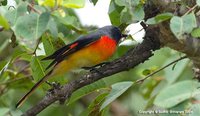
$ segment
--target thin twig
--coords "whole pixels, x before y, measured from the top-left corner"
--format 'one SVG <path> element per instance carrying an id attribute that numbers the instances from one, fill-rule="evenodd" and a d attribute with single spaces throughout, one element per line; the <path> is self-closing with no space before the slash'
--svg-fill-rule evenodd
<path id="1" fill-rule="evenodd" d="M 33 7 L 32 4 L 28 3 L 28 7 L 29 7 L 35 12 L 39 14 L 41 14 L 41 12 Z"/>
<path id="2" fill-rule="evenodd" d="M 188 57 L 186 56 L 182 56 L 184 57 L 181 57 L 178 59 L 174 61 L 159 69 L 150 74 L 143 78 L 136 81 L 135 83 L 141 83 L 155 74 L 170 66 L 175 63 L 177 63 L 177 62 L 186 58 Z"/>
<path id="3" fill-rule="evenodd" d="M 197 4 L 195 5 L 186 12 L 183 16 L 187 15 L 189 13 L 195 9 L 198 5 Z"/>

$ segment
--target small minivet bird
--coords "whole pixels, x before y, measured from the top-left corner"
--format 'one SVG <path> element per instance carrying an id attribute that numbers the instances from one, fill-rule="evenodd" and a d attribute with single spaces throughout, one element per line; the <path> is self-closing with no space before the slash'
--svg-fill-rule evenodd
<path id="1" fill-rule="evenodd" d="M 121 33 L 120 29 L 118 27 L 112 26 L 107 26 L 100 28 L 93 32 L 85 36 L 80 37 L 75 41 L 61 48 L 56 51 L 51 55 L 43 59 L 44 60 L 53 60 L 50 64 L 46 69 L 48 69 L 51 67 L 53 67 L 51 71 L 50 71 L 32 87 L 30 91 L 23 96 L 18 102 L 16 105 L 16 108 L 20 107 L 23 103 L 33 92 L 40 85 L 44 82 L 50 77 L 57 75 L 62 75 L 71 70 L 80 68 L 85 67 L 90 67 L 98 64 L 101 63 L 111 57 L 114 53 L 121 38 L 128 36 L 126 35 Z"/>

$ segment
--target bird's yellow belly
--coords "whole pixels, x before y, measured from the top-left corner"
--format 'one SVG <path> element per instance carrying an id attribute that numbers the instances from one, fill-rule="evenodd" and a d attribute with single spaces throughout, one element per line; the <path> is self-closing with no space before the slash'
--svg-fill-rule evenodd
<path id="1" fill-rule="evenodd" d="M 67 59 L 61 62 L 57 65 L 56 66 L 53 72 L 53 74 L 62 74 L 67 72 L 73 69 L 75 69 L 83 67 L 88 67 L 93 66 L 102 62 L 106 60 L 111 57 L 114 52 L 116 48 L 116 43 L 112 42 L 111 41 L 110 44 L 104 42 L 108 42 L 110 41 L 102 41 L 100 40 L 72 54 L 66 58 Z"/>

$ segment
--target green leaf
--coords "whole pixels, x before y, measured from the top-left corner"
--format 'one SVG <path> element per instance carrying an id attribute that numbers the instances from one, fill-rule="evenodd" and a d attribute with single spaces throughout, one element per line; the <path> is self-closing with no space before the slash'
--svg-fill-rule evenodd
<path id="1" fill-rule="evenodd" d="M 156 16 L 147 20 L 146 23 L 146 24 L 151 25 L 160 23 L 169 19 L 174 15 L 171 13 L 161 13 L 163 14 L 159 14 Z"/>
<path id="2" fill-rule="evenodd" d="M 9 44 L 9 39 L 4 40 L 6 41 L 1 42 L 0 47 L 0 53 L 2 53 Z"/>
<path id="3" fill-rule="evenodd" d="M 80 23 L 77 22 L 79 22 L 77 18 L 73 16 L 69 16 L 63 17 L 59 15 L 56 13 L 53 14 L 59 22 L 70 28 L 71 28 L 76 31 L 82 31 Z"/>
<path id="4" fill-rule="evenodd" d="M 5 20 L 7 19 L 2 16 L 1 15 L 0 13 L 0 26 L 3 26 L 5 29 L 9 29 L 9 25 L 7 20 Z"/>
<path id="5" fill-rule="evenodd" d="M 56 0 L 58 1 L 54 0 L 38 0 L 38 4 L 41 5 L 45 6 L 54 7 L 55 5 L 56 4 L 61 4 L 61 1 L 63 0 Z M 56 2 L 57 2 L 58 3 L 56 3 Z"/>
<path id="6" fill-rule="evenodd" d="M 148 69 L 146 69 L 142 71 L 142 74 L 145 76 L 149 75 L 152 71 Z"/>
<path id="7" fill-rule="evenodd" d="M 96 4 L 98 1 L 99 0 L 90 0 L 95 6 Z"/>
<path id="8" fill-rule="evenodd" d="M 200 5 L 200 0 L 196 0 L 196 3 L 199 7 Z"/>
<path id="9" fill-rule="evenodd" d="M 37 81 L 40 80 L 44 75 L 45 77 L 45 70 L 37 56 L 33 56 L 31 60 L 30 66 L 31 66 L 33 78 Z"/>
<path id="10" fill-rule="evenodd" d="M 87 110 L 85 112 L 84 110 L 84 115 L 81 116 L 104 116 L 102 115 L 103 111 L 100 111 L 101 104 L 102 104 L 105 99 L 105 98 L 108 94 L 109 93 L 105 93 L 101 94 L 94 99 L 90 104 Z"/>
<path id="11" fill-rule="evenodd" d="M 10 113 L 11 116 L 19 116 L 23 115 L 23 112 L 19 109 L 17 110 L 11 110 Z"/>
<path id="12" fill-rule="evenodd" d="M 194 14 L 195 13 L 192 13 L 185 15 L 181 17 L 175 16 L 173 16 L 170 22 L 170 26 L 171 30 L 178 39 L 181 39 L 183 34 L 186 33 L 191 33 L 194 28 L 197 27 L 196 18 Z"/>
<path id="13" fill-rule="evenodd" d="M 70 104 L 76 101 L 82 97 L 94 91 L 99 89 L 107 87 L 106 86 L 106 82 L 105 84 L 104 80 L 100 80 L 94 83 L 81 88 L 74 92 L 70 98 L 69 102 L 67 103 Z"/>
<path id="14" fill-rule="evenodd" d="M 18 18 L 16 24 L 14 28 L 15 35 L 19 38 L 32 39 L 36 39 L 40 38 L 42 34 L 46 31 L 49 20 L 50 14 L 48 13 L 43 13 L 40 15 L 33 13 L 26 15 Z"/>
<path id="15" fill-rule="evenodd" d="M 57 25 L 53 18 L 51 18 L 48 23 L 47 28 L 47 30 L 49 30 L 53 37 L 56 38 L 58 35 L 58 30 Z"/>
<path id="16" fill-rule="evenodd" d="M 109 94 L 106 98 L 100 109 L 101 110 L 105 108 L 106 106 L 112 102 L 121 95 L 129 88 L 133 85 L 133 82 L 129 81 L 125 82 L 121 82 L 114 84 L 111 86 L 112 88 L 111 92 Z"/>
<path id="17" fill-rule="evenodd" d="M 115 3 L 119 6 L 125 6 L 127 1 L 128 0 L 115 0 Z"/>
<path id="18" fill-rule="evenodd" d="M 120 23 L 120 19 L 119 16 L 120 18 L 120 13 L 123 9 L 125 7 L 121 7 L 117 5 L 116 4 L 113 0 L 112 2 L 111 0 L 108 13 L 109 15 L 110 20 L 112 24 L 113 25 L 118 26 L 122 23 Z"/>
<path id="19" fill-rule="evenodd" d="M 63 0 L 62 5 L 63 6 L 69 8 L 83 8 L 85 4 L 85 0 Z"/>
<path id="20" fill-rule="evenodd" d="M 54 7 L 57 5 L 58 6 L 63 6 L 69 8 L 83 8 L 85 4 L 85 0 L 38 0 L 38 4 L 41 5 L 45 6 Z"/>
<path id="21" fill-rule="evenodd" d="M 144 17 L 144 13 L 143 6 L 139 4 L 140 5 L 135 6 L 135 4 L 131 5 L 133 3 L 127 4 L 132 1 L 128 1 L 124 3 L 126 7 L 121 11 L 120 16 L 120 22 L 122 23 L 129 24 L 134 23 L 143 19 Z"/>
<path id="22" fill-rule="evenodd" d="M 183 28 L 184 32 L 189 33 L 191 33 L 194 28 L 197 27 L 196 18 L 195 14 L 194 13 L 194 12 L 191 13 L 182 17 L 183 19 L 183 24 L 184 30 Z"/>
<path id="23" fill-rule="evenodd" d="M 193 104 L 189 110 L 188 111 L 189 116 L 199 116 L 200 112 L 200 104 Z M 191 112 L 190 113 L 190 111 L 191 111 Z"/>
<path id="24" fill-rule="evenodd" d="M 22 45 L 18 45 L 18 47 L 17 45 L 13 51 L 12 58 L 12 60 L 16 60 L 15 59 L 20 57 L 20 59 L 22 59 L 26 61 L 30 62 L 32 55 L 28 54 L 32 51 L 29 51 L 26 47 Z"/>
<path id="25" fill-rule="evenodd" d="M 120 6 L 128 6 L 126 7 L 133 6 L 137 6 L 140 2 L 140 0 L 115 0 L 115 3 Z"/>
<path id="26" fill-rule="evenodd" d="M 53 39 L 50 35 L 46 34 L 45 33 L 42 37 L 42 41 L 44 46 L 44 48 L 46 55 L 50 55 L 51 54 L 55 51 L 52 40 Z"/>
<path id="27" fill-rule="evenodd" d="M 91 104 L 90 104 L 88 108 L 90 109 L 90 111 L 95 108 L 96 105 L 101 105 L 104 100 L 108 94 L 109 93 L 105 93 L 101 94 L 95 98 Z M 100 108 L 100 107 L 99 106 L 99 108 Z"/>
<path id="28" fill-rule="evenodd" d="M 5 116 L 9 113 L 10 109 L 6 107 L 0 107 L 0 111 L 1 115 L 0 113 L 1 116 Z"/>
<path id="29" fill-rule="evenodd" d="M 18 18 L 27 14 L 27 3 L 23 2 L 21 2 L 17 7 L 17 9 L 11 10 L 10 9 L 7 13 L 6 11 L 5 18 L 7 19 L 11 26 L 14 26 Z"/>
<path id="30" fill-rule="evenodd" d="M 8 67 L 11 62 L 11 59 L 10 61 L 6 63 L 4 67 L 0 70 L 0 76 L 1 78 L 4 72 Z"/>
<path id="31" fill-rule="evenodd" d="M 7 4 L 7 0 L 1 0 L 0 2 L 0 6 L 2 4 L 4 6 L 8 5 Z"/>
<path id="32" fill-rule="evenodd" d="M 130 12 L 133 12 L 133 14 L 132 18 L 133 22 L 137 22 L 138 21 L 143 20 L 145 14 L 143 9 L 143 5 L 139 5 L 134 8 L 132 8 L 131 7 Z"/>
<path id="33" fill-rule="evenodd" d="M 200 28 L 195 28 L 197 29 L 194 29 L 191 33 L 192 36 L 196 38 L 200 37 Z"/>
<path id="34" fill-rule="evenodd" d="M 187 99 L 189 99 L 193 97 L 198 94 L 200 94 L 200 90 L 198 89 L 197 89 L 200 85 L 197 81 L 190 81 L 186 80 L 188 81 L 183 81 L 170 86 L 169 86 L 161 91 L 156 97 L 154 103 L 156 105 L 160 107 L 167 108 L 173 107 L 174 106 L 182 102 Z"/>
<path id="35" fill-rule="evenodd" d="M 120 22 L 123 23 L 129 24 L 132 23 L 132 16 L 129 9 L 125 7 L 120 14 L 121 15 L 120 18 Z"/>
<path id="36" fill-rule="evenodd" d="M 186 59 L 182 60 L 176 63 L 175 68 L 174 66 L 174 70 L 172 70 L 173 66 L 171 66 L 165 69 L 164 70 L 165 73 L 164 76 L 167 81 L 169 85 L 176 81 L 180 76 L 183 72 L 184 70 L 187 66 L 189 62 L 189 59 Z M 174 59 L 174 57 L 170 59 L 165 63 L 165 65 L 168 64 L 176 59 L 178 58 L 176 56 Z"/>

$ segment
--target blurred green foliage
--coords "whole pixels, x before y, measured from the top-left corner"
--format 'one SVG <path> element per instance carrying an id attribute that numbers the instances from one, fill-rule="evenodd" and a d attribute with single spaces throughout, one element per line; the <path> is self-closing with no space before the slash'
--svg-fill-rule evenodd
<path id="1" fill-rule="evenodd" d="M 49 55 L 62 46 L 74 40 L 79 36 L 97 28 L 92 26 L 88 27 L 81 24 L 73 9 L 76 8 L 84 7 L 85 0 L 40 0 L 34 1 L 34 5 L 29 1 L 17 0 L 14 7 L 6 6 L 8 0 L 0 0 L 0 30 L 0 112 L 0 116 L 9 115 L 16 116 L 20 115 L 42 98 L 50 87 L 44 84 L 29 98 L 21 108 L 17 109 L 14 108 L 17 101 L 41 78 L 48 72 L 44 70 L 49 63 L 40 60 L 46 55 Z M 138 80 L 159 68 L 173 61 L 182 55 L 173 50 L 167 48 L 163 48 L 154 52 L 154 56 L 147 61 L 135 68 L 131 70 L 110 76 L 92 84 L 84 87 L 73 93 L 69 101 L 64 105 L 60 105 L 56 102 L 40 113 L 39 116 L 48 116 L 52 114 L 62 116 L 71 115 L 75 116 L 92 115 L 104 115 L 108 116 L 113 115 L 118 111 L 117 107 L 121 108 L 130 115 L 141 115 L 138 111 L 153 110 L 193 111 L 187 115 L 194 116 L 199 116 L 200 108 L 199 102 L 200 98 L 199 94 L 200 92 L 198 88 L 200 84 L 193 79 L 192 67 L 192 63 L 187 59 L 178 62 L 173 66 L 167 68 L 140 84 L 133 83 Z M 123 25 L 127 26 L 143 19 L 144 17 L 143 5 L 148 0 L 111 0 L 108 13 L 112 24 L 118 26 Z M 172 13 L 163 13 L 149 19 L 145 22 L 150 25 L 155 25 L 165 21 L 170 20 L 170 29 L 180 40 L 184 33 L 191 33 L 195 37 L 199 37 L 199 28 L 193 29 L 197 27 L 195 14 L 193 12 L 182 16 L 176 16 Z M 61 83 L 66 83 L 85 72 L 84 71 L 77 73 L 71 73 L 66 75 L 66 77 L 55 78 L 49 81 L 57 81 Z M 112 59 L 118 58 L 125 53 L 130 48 L 135 46 L 119 46 L 118 50 Z M 95 6 L 98 0 L 91 0 Z M 120 102 L 117 106 L 113 102 Z M 200 2 L 197 0 L 197 6 Z M 171 115 L 169 114 L 161 114 L 164 115 Z"/>

